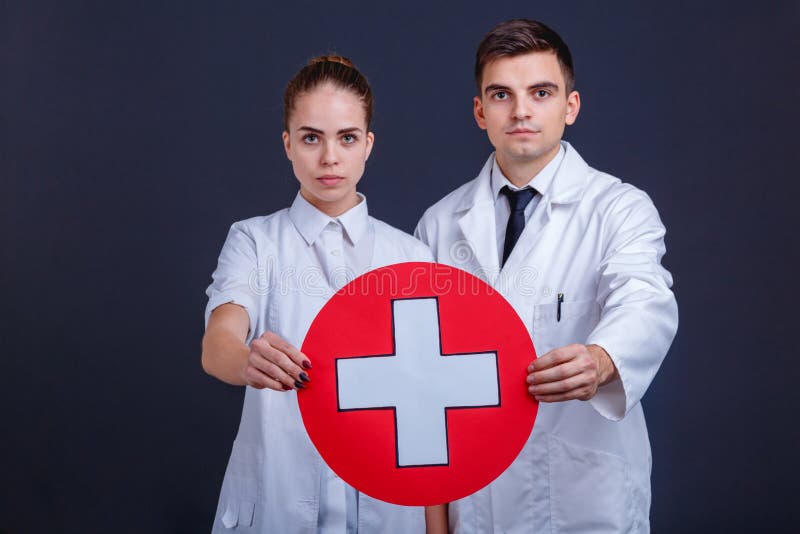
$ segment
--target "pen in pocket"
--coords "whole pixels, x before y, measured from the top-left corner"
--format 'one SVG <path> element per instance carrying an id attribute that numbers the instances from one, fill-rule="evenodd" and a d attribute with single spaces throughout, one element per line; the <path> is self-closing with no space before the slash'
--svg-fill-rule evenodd
<path id="1" fill-rule="evenodd" d="M 561 306 L 563 302 L 564 298 L 564 294 L 562 293 L 558 293 L 557 296 L 557 322 L 560 322 L 561 318 Z"/>

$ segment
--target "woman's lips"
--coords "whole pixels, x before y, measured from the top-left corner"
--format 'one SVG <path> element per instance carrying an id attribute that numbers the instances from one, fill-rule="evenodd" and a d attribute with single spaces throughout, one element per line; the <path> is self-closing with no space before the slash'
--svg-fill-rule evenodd
<path id="1" fill-rule="evenodd" d="M 324 185 L 329 186 L 336 185 L 340 183 L 344 180 L 344 177 L 335 175 L 325 175 L 317 178 L 318 181 Z"/>

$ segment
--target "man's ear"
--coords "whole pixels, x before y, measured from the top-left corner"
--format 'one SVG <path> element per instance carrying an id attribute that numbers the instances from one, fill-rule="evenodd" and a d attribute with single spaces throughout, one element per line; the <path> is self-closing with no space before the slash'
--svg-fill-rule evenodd
<path id="1" fill-rule="evenodd" d="M 290 137 L 288 132 L 284 131 L 282 134 L 282 138 L 287 158 L 291 161 L 292 160 L 291 156 L 291 152 Z"/>
<path id="2" fill-rule="evenodd" d="M 473 109 L 474 117 L 479 128 L 486 130 L 486 125 L 483 108 L 482 101 L 480 97 L 476 96 L 473 100 Z"/>
<path id="3" fill-rule="evenodd" d="M 581 102 L 579 93 L 576 91 L 572 91 L 567 98 L 567 104 L 565 121 L 566 125 L 570 125 L 574 124 L 577 119 L 579 113 L 580 107 Z"/>

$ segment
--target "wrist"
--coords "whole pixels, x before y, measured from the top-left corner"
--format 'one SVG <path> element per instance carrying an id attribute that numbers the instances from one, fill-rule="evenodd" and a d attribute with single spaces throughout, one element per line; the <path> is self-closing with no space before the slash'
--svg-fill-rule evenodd
<path id="1" fill-rule="evenodd" d="M 593 344 L 586 347 L 595 358 L 598 364 L 599 384 L 601 386 L 607 384 L 616 378 L 617 372 L 615 365 L 606 350 L 601 346 Z"/>

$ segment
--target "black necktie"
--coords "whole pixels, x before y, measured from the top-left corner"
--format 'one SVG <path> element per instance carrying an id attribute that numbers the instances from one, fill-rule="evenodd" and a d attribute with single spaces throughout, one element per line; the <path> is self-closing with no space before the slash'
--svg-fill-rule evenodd
<path id="1" fill-rule="evenodd" d="M 524 211 L 526 207 L 537 193 L 535 189 L 528 187 L 517 191 L 511 190 L 508 186 L 504 186 L 501 191 L 508 199 L 511 210 L 507 225 L 503 252 L 502 265 L 504 265 L 524 229 L 525 223 Z"/>

